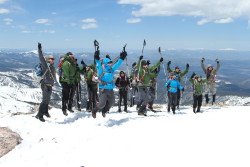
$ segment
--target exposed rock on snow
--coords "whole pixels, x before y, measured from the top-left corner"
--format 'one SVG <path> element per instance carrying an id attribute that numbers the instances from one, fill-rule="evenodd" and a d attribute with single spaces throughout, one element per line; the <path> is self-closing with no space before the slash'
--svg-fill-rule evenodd
<path id="1" fill-rule="evenodd" d="M 0 127 L 0 158 L 9 152 L 13 149 L 15 148 L 15 146 L 21 143 L 22 139 L 18 133 L 14 132 L 8 128 L 4 127 Z"/>

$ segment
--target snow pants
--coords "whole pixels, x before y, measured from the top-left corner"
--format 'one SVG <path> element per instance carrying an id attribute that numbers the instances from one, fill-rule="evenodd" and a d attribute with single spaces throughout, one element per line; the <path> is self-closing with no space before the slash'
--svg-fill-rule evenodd
<path id="1" fill-rule="evenodd" d="M 81 85 L 82 84 L 78 83 L 76 85 L 76 92 L 75 90 L 76 94 L 77 104 L 77 108 L 80 109 L 81 107 Z"/>
<path id="2" fill-rule="evenodd" d="M 115 98 L 113 89 L 100 89 L 100 93 L 99 102 L 93 110 L 94 113 L 96 113 L 96 112 L 101 110 L 104 114 L 105 113 L 113 106 L 115 102 Z"/>
<path id="3" fill-rule="evenodd" d="M 168 92 L 168 112 L 170 109 L 170 107 L 175 115 L 175 111 L 177 103 L 177 91 L 176 93 L 170 92 Z"/>
<path id="4" fill-rule="evenodd" d="M 43 117 L 43 115 L 47 113 L 48 115 L 48 105 L 51 99 L 52 90 L 52 86 L 51 85 L 47 85 L 43 83 L 41 84 L 42 94 L 42 102 L 40 103 L 39 110 L 37 115 L 39 116 L 37 117 Z"/>
<path id="5" fill-rule="evenodd" d="M 194 93 L 193 98 L 194 102 L 193 103 L 193 108 L 194 108 L 198 107 L 196 106 L 201 107 L 202 103 L 202 95 L 195 95 Z"/>
<path id="6" fill-rule="evenodd" d="M 65 109 L 72 110 L 73 99 L 76 86 L 73 84 L 69 84 L 65 82 L 63 82 L 61 83 L 62 87 L 62 110 L 65 111 L 67 110 Z"/>
<path id="7" fill-rule="evenodd" d="M 119 101 L 118 106 L 120 110 L 121 106 L 122 101 L 123 101 L 124 107 L 127 108 L 127 97 L 128 91 L 126 90 L 119 90 Z"/>
<path id="8" fill-rule="evenodd" d="M 215 82 L 211 82 L 213 83 L 206 83 L 205 86 L 204 92 L 205 94 L 209 94 L 210 91 L 212 95 L 215 95 L 216 93 L 216 86 Z"/>
<path id="9" fill-rule="evenodd" d="M 156 95 L 156 91 L 155 87 L 150 87 L 149 91 L 150 99 L 148 104 L 151 106 L 153 106 Z"/>
<path id="10" fill-rule="evenodd" d="M 97 93 L 97 87 L 93 87 L 89 85 L 88 86 L 87 90 L 88 92 L 88 96 L 87 109 L 90 109 L 91 110 L 96 107 L 96 102 L 100 101 L 99 100 Z"/>

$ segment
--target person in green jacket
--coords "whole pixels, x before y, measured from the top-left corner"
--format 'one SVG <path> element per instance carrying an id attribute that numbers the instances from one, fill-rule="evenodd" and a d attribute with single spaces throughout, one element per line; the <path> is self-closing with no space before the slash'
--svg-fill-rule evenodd
<path id="1" fill-rule="evenodd" d="M 92 65 L 87 66 L 85 76 L 85 80 L 87 88 L 88 94 L 87 108 L 85 109 L 89 112 L 91 112 L 98 102 L 99 101 L 97 91 L 98 93 L 98 81 L 97 72 L 94 63 L 90 64 Z"/>
<path id="2" fill-rule="evenodd" d="M 184 72 L 180 72 L 182 71 L 180 69 L 178 65 L 177 67 L 176 65 L 175 70 L 172 70 L 170 67 L 171 62 L 170 60 L 167 64 L 167 67 L 168 73 L 172 73 L 176 75 L 176 80 L 180 82 L 181 84 L 181 81 L 182 77 L 188 73 L 189 69 L 189 64 L 186 64 L 186 68 Z M 177 110 L 179 107 L 180 99 L 181 95 L 181 92 L 178 88 L 177 93 Z"/>
<path id="3" fill-rule="evenodd" d="M 202 105 L 202 95 L 204 86 L 204 83 L 208 82 L 207 81 L 207 79 L 202 79 L 201 75 L 196 75 L 194 72 L 189 80 L 192 84 L 193 92 L 193 112 L 195 113 L 200 112 L 200 109 Z M 196 109 L 197 106 L 197 111 Z"/>
<path id="4" fill-rule="evenodd" d="M 150 82 L 152 85 L 149 90 L 149 93 L 151 98 L 148 104 L 148 108 L 152 111 L 155 112 L 155 110 L 153 108 L 154 101 L 156 96 L 156 90 L 157 78 L 159 74 L 160 70 L 160 66 L 157 67 L 159 68 L 157 68 L 151 72 Z M 148 59 L 147 64 L 150 64 L 150 62 Z"/>
<path id="5" fill-rule="evenodd" d="M 68 115 L 66 110 L 68 109 L 71 112 L 75 112 L 72 110 L 73 98 L 75 89 L 76 77 L 76 67 L 74 55 L 70 52 L 68 52 L 65 57 L 62 66 L 62 75 L 60 81 L 60 82 L 62 86 L 62 108 L 63 114 L 67 116 Z"/>
<path id="6" fill-rule="evenodd" d="M 162 58 L 154 65 L 150 67 L 148 67 L 147 61 L 143 60 L 142 61 L 143 57 L 144 56 L 140 56 L 140 58 L 137 64 L 138 64 L 137 69 L 138 67 L 138 86 L 140 94 L 140 100 L 141 100 L 137 105 L 138 109 L 139 107 L 138 114 L 138 115 L 142 115 L 147 116 L 146 113 L 146 107 L 149 102 L 150 102 L 151 98 L 149 92 L 149 90 L 152 85 L 150 82 L 150 79 L 152 75 L 152 71 L 153 71 L 160 66 L 160 65 L 163 60 L 163 58 Z"/>

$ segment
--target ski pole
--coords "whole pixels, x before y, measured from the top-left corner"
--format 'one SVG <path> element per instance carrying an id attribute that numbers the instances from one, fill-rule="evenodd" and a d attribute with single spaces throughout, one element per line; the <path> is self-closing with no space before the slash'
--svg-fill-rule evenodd
<path id="1" fill-rule="evenodd" d="M 163 62 L 162 61 L 163 69 L 165 77 L 167 77 L 165 67 Z M 161 56 L 162 59 L 161 49 L 159 46 L 158 50 Z"/>
<path id="2" fill-rule="evenodd" d="M 143 44 L 142 52 L 141 56 L 143 56 L 144 48 L 146 45 L 146 43 L 145 38 Z M 140 61 L 138 74 L 136 75 L 138 75 L 137 77 L 139 80 L 139 75 L 141 68 L 141 61 Z"/>

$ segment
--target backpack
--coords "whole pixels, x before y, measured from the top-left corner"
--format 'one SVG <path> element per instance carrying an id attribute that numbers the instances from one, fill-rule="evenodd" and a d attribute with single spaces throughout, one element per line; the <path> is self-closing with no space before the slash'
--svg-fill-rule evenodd
<path id="1" fill-rule="evenodd" d="M 42 65 L 43 64 L 39 63 L 35 65 L 33 72 L 33 78 L 34 78 L 36 82 L 41 83 L 41 81 L 42 81 L 45 74 L 46 74 L 47 70 L 46 71 L 43 75 L 42 69 Z"/>

